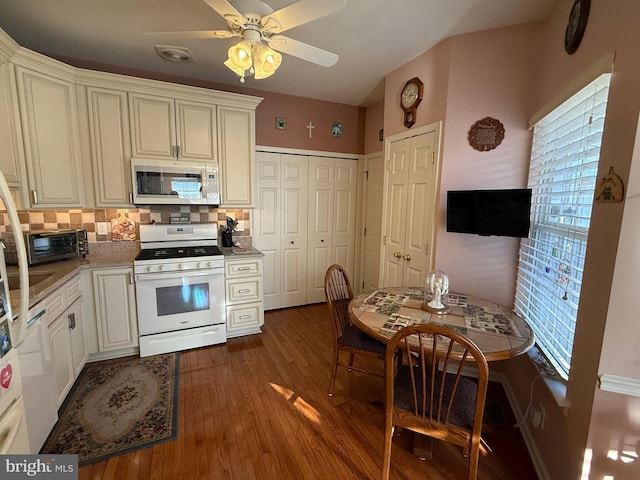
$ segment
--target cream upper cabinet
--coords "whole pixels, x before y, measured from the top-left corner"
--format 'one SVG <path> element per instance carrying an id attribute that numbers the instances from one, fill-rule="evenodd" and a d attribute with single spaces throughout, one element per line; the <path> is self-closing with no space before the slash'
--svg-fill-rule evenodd
<path id="1" fill-rule="evenodd" d="M 391 143 L 386 180 L 386 207 L 384 229 L 382 277 L 381 286 L 423 286 L 428 272 L 432 269 L 433 259 L 433 244 L 435 225 L 435 205 L 437 189 L 437 169 L 436 154 L 439 134 L 436 130 L 421 135 L 396 141 Z"/>
<path id="2" fill-rule="evenodd" d="M 96 207 L 118 207 L 131 205 L 132 188 L 131 175 L 131 146 L 129 124 L 127 92 L 91 87 L 87 87 L 86 91 L 90 140 L 96 202 Z"/>
<path id="3" fill-rule="evenodd" d="M 245 208 L 254 206 L 253 194 L 254 184 L 255 118 L 255 111 L 229 107 L 218 107 L 218 132 L 220 167 L 221 187 L 222 197 L 220 206 Z"/>
<path id="4" fill-rule="evenodd" d="M 21 159 L 20 151 L 21 145 L 19 141 L 21 133 L 19 127 L 19 121 L 17 121 L 13 100 L 15 96 L 13 89 L 12 77 L 13 71 L 11 65 L 0 56 L 0 170 L 4 175 L 9 186 L 19 186 L 21 179 L 19 163 Z"/>
<path id="5" fill-rule="evenodd" d="M 55 76 L 16 66 L 17 89 L 31 205 L 33 207 L 84 207 L 84 195 L 75 90 L 74 83 Z"/>
<path id="6" fill-rule="evenodd" d="M 132 151 L 132 157 L 216 162 L 216 104 L 174 99 L 170 97 L 133 93 L 129 93 L 129 109 Z"/>

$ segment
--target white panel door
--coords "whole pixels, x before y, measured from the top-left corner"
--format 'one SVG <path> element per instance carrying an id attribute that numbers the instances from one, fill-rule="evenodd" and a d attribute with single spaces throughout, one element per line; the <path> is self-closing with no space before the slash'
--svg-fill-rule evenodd
<path id="1" fill-rule="evenodd" d="M 435 174 L 435 159 L 436 135 L 434 131 L 411 139 L 410 160 L 407 182 L 407 204 L 406 208 L 407 216 L 403 254 L 405 263 L 402 284 L 406 286 L 423 286 L 427 274 L 430 270 L 429 251 L 434 228 Z"/>
<path id="2" fill-rule="evenodd" d="M 334 194 L 334 174 L 335 162 L 333 158 L 309 157 L 308 206 L 308 250 L 307 273 L 307 303 L 325 302 L 324 285 L 324 277 L 328 268 L 333 262 L 332 245 L 333 247 L 332 232 L 335 215 Z"/>
<path id="3" fill-rule="evenodd" d="M 387 212 L 386 216 L 387 224 L 385 231 L 385 244 L 382 270 L 383 274 L 382 287 L 402 285 L 403 277 L 403 261 L 405 238 L 405 228 L 407 220 L 406 202 L 407 198 L 407 180 L 410 163 L 410 138 L 391 143 L 390 151 L 389 170 L 387 188 Z"/>
<path id="4" fill-rule="evenodd" d="M 306 304 L 307 284 L 307 209 L 308 195 L 307 191 L 308 163 L 307 157 L 294 155 L 282 155 L 281 160 L 282 230 L 282 259 L 281 263 L 282 273 L 281 307 L 293 306 Z"/>
<path id="5" fill-rule="evenodd" d="M 383 189 L 384 182 L 383 173 L 383 154 L 367 158 L 366 194 L 365 205 L 366 210 L 365 219 L 364 249 L 363 272 L 363 290 L 371 290 L 377 288 L 379 283 L 382 219 L 382 211 Z"/>
<path id="6" fill-rule="evenodd" d="M 263 262 L 264 266 L 263 291 L 264 306 L 265 310 L 280 308 L 281 304 L 280 294 L 281 290 L 281 241 L 282 237 L 281 218 L 281 211 L 280 178 L 281 174 L 280 159 L 280 154 L 268 152 L 256 152 L 257 176 L 257 200 L 258 206 L 253 213 L 253 224 L 252 229 L 255 245 L 264 255 Z"/>
<path id="7" fill-rule="evenodd" d="M 436 153 L 438 132 L 435 130 L 421 135 L 396 141 L 390 145 L 390 156 L 387 187 L 387 200 L 384 250 L 383 257 L 382 286 L 423 286 L 427 273 L 432 269 L 432 254 L 431 250 L 434 236 L 435 205 L 437 189 L 436 182 L 437 176 Z"/>
<path id="8" fill-rule="evenodd" d="M 332 255 L 331 263 L 341 264 L 345 269 L 350 279 L 355 279 L 355 250 L 356 216 L 358 161 L 346 159 L 335 159 L 333 190 Z"/>

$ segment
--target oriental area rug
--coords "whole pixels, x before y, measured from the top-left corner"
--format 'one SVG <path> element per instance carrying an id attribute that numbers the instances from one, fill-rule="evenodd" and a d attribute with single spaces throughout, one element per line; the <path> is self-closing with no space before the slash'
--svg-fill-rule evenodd
<path id="1" fill-rule="evenodd" d="M 141 358 L 129 357 L 87 364 L 80 375 L 59 411 L 59 419 L 41 450 L 42 454 L 77 454 L 80 467 L 162 442 L 175 439 L 177 434 L 177 410 L 179 353 L 172 353 Z"/>

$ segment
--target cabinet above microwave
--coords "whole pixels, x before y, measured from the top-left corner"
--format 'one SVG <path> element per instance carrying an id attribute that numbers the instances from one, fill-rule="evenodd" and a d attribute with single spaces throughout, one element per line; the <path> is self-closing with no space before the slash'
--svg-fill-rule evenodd
<path id="1" fill-rule="evenodd" d="M 185 204 L 218 206 L 220 202 L 220 192 L 218 174 L 218 164 L 181 161 L 177 161 L 133 158 L 131 162 L 133 187 L 133 203 L 137 205 L 169 204 Z"/>

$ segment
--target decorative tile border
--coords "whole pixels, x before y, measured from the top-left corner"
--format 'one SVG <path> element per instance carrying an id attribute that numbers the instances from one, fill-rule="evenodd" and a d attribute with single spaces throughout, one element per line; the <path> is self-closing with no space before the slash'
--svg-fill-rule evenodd
<path id="1" fill-rule="evenodd" d="M 237 220 L 245 220 L 245 229 L 241 232 L 236 232 L 234 236 L 244 237 L 250 235 L 250 210 L 238 209 L 217 209 L 204 206 L 169 206 L 154 208 L 112 209 L 75 209 L 19 210 L 18 214 L 23 230 L 32 230 L 87 229 L 89 243 L 111 241 L 110 225 L 108 235 L 97 235 L 97 223 L 110 222 L 121 214 L 127 217 L 138 225 L 153 223 L 169 223 L 172 215 L 189 212 L 191 223 L 217 223 L 221 226 L 226 225 L 226 217 L 229 216 Z M 0 211 L 0 234 L 11 230 L 6 211 Z"/>

